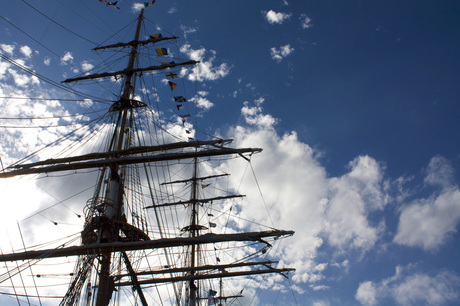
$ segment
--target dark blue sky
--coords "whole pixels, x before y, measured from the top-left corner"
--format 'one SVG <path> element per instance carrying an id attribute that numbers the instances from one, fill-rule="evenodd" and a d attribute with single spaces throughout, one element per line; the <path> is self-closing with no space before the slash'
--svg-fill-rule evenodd
<path id="1" fill-rule="evenodd" d="M 196 86 L 214 106 L 192 120 L 197 130 L 236 138 L 237 145 L 251 139 L 263 148 L 266 154 L 255 168 L 261 172 L 260 185 L 267 191 L 266 204 L 276 212 L 274 218 L 282 228 L 291 227 L 298 233 L 280 251 L 280 257 L 298 269 L 292 281 L 298 305 L 443 305 L 457 305 L 460 300 L 459 236 L 460 212 L 460 120 L 460 2 L 452 0 L 438 1 L 338 1 L 321 0 L 309 1 L 276 0 L 262 1 L 178 1 L 160 0 L 145 11 L 148 25 L 160 25 L 162 33 L 173 33 L 181 38 L 171 51 L 182 57 L 193 56 L 179 51 L 182 46 L 190 45 L 189 50 L 203 50 L 201 60 L 211 69 Z M 139 1 L 119 1 L 119 10 L 95 1 L 34 1 L 33 5 L 53 20 L 91 41 L 100 43 L 137 17 L 132 6 Z M 95 45 L 59 27 L 20 1 L 16 1 L 4 8 L 0 14 L 61 57 L 68 51 L 73 55 L 72 64 L 80 69 L 84 60 L 95 66 L 101 59 L 89 50 Z M 60 59 L 1 19 L 0 52 L 8 55 L 58 82 L 74 74 L 72 67 L 61 65 Z M 33 84 L 19 85 L 14 72 L 0 69 L 0 87 L 4 90 L 32 90 Z M 293 306 L 292 292 L 267 291 L 259 296 L 261 305 L 269 305 L 274 298 Z M 63 97 L 42 82 L 41 87 L 47 94 Z M 28 57 L 19 49 L 27 45 L 33 52 Z M 212 72 L 222 71 L 223 64 L 229 70 L 217 78 Z M 9 116 L 9 109 L 2 105 L 1 116 Z M 240 127 L 240 135 L 227 135 Z M 425 292 L 442 292 L 441 298 Z M 275 118 L 276 125 L 261 121 Z M 308 17 L 309 27 L 301 27 Z M 132 39 L 119 36 L 115 41 Z"/>

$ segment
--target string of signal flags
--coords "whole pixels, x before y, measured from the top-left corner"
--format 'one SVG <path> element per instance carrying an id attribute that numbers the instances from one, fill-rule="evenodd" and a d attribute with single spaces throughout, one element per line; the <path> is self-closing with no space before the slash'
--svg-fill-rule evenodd
<path id="1" fill-rule="evenodd" d="M 172 92 L 177 85 L 177 84 L 170 80 L 174 79 L 179 77 L 176 72 L 167 72 L 165 77 L 169 80 L 168 83 Z M 183 103 L 187 101 L 183 96 L 174 96 L 174 100 L 177 104 L 175 105 L 180 113 Z M 168 52 L 166 48 L 156 48 L 156 52 L 159 57 L 168 55 Z M 115 7 L 118 9 L 121 9 L 117 5 L 118 1 L 113 2 L 109 2 L 106 0 L 99 0 L 99 2 L 104 3 L 108 6 Z M 190 113 L 186 114 L 181 114 L 182 122 L 183 126 L 185 126 L 186 118 L 191 117 Z M 153 0 L 152 1 L 144 2 L 144 9 L 154 4 L 157 1 Z M 149 35 L 152 38 L 160 38 L 163 36 L 160 34 Z M 192 133 L 188 130 L 185 131 L 188 134 Z M 171 63 L 165 62 L 164 64 L 169 64 Z M 190 136 L 189 139 L 193 139 Z M 175 62 L 170 62 L 173 63 Z"/>
<path id="2" fill-rule="evenodd" d="M 176 72 L 166 72 L 165 75 L 168 80 L 168 84 L 170 87 L 172 93 L 177 86 L 177 83 L 176 83 L 171 80 L 178 78 L 178 76 Z M 177 110 L 181 113 L 181 108 L 183 107 L 183 103 L 187 102 L 186 98 L 182 96 L 173 96 L 174 100 L 176 103 Z M 155 50 L 156 52 L 159 57 L 166 56 L 168 55 L 168 50 L 165 48 L 156 48 Z M 191 117 L 191 113 L 186 113 L 188 114 L 180 114 L 182 121 L 183 126 L 185 126 L 186 120 L 186 118 Z M 155 39 L 162 38 L 162 34 L 155 34 L 149 36 L 153 39 Z M 165 65 L 174 64 L 174 62 L 162 62 L 162 65 Z M 190 130 L 186 130 L 186 134 L 190 134 Z M 193 138 L 189 137 L 190 141 Z"/>

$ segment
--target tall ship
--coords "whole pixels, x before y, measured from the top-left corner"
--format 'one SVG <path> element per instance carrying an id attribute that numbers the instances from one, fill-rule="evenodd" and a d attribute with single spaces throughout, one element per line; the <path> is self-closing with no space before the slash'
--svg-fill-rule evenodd
<path id="1" fill-rule="evenodd" d="M 93 50 L 103 58 L 101 65 L 89 71 L 64 80 L 61 86 L 67 88 L 83 102 L 100 103 L 90 120 L 51 144 L 2 169 L 0 176 L 2 182 L 30 177 L 42 180 L 49 179 L 64 185 L 58 188 L 72 189 L 72 182 L 91 181 L 85 192 L 76 191 L 69 199 L 59 199 L 56 203 L 65 207 L 81 220 L 82 228 L 61 239 L 29 246 L 25 236 L 34 234 L 18 228 L 23 246 L 0 254 L 1 276 L 0 281 L 1 294 L 10 298 L 13 305 L 233 305 L 245 297 L 244 288 L 250 278 L 262 282 L 269 274 L 287 277 L 293 270 L 272 259 L 270 250 L 283 238 L 291 236 L 295 232 L 262 225 L 240 217 L 239 212 L 244 206 L 244 196 L 229 186 L 229 168 L 221 165 L 240 159 L 240 167 L 248 167 L 262 148 L 233 148 L 232 140 L 197 132 L 192 119 L 198 115 L 185 91 L 180 91 L 186 73 L 201 63 L 169 55 L 178 37 L 148 30 L 143 9 L 135 21 L 134 33 L 128 41 L 102 44 Z M 105 99 L 74 89 L 81 85 L 120 88 L 117 95 Z M 70 198 L 79 200 L 79 212 L 74 205 L 65 206 Z M 59 223 L 43 211 L 44 222 Z M 159 100 L 160 93 L 167 96 Z"/>

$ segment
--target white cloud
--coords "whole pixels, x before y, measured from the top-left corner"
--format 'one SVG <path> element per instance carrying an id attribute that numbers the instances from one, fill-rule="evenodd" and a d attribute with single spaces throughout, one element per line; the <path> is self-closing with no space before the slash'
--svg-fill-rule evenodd
<path id="1" fill-rule="evenodd" d="M 263 114 L 260 99 L 255 101 L 256 106 L 251 107 L 247 101 L 245 102 L 241 112 L 247 124 L 258 126 L 260 128 L 271 128 L 278 121 L 274 117 L 268 114 Z"/>
<path id="2" fill-rule="evenodd" d="M 70 62 L 70 64 L 73 60 L 73 56 L 71 52 L 66 52 L 62 58 L 62 63 L 65 64 L 65 62 Z"/>
<path id="3" fill-rule="evenodd" d="M 25 56 L 28 58 L 30 58 L 32 53 L 32 51 L 30 47 L 28 46 L 23 46 L 20 48 L 20 52 Z"/>
<path id="4" fill-rule="evenodd" d="M 3 150 L 2 157 L 3 161 L 7 166 L 14 159 L 25 156 L 37 148 L 57 139 L 68 131 L 72 127 L 54 128 L 39 128 L 38 126 L 54 126 L 58 124 L 58 117 L 68 115 L 68 113 L 57 100 L 31 100 L 27 97 L 44 98 L 48 98 L 47 91 L 40 87 L 40 83 L 38 78 L 25 73 L 21 70 L 14 66 L 10 66 L 4 76 L 4 81 L 0 87 L 0 96 L 24 98 L 22 99 L 0 99 L 0 113 L 2 117 L 17 118 L 26 118 L 30 117 L 47 118 L 38 120 L 22 119 L 9 120 L 6 125 L 13 127 L 5 128 L 0 128 L 0 141 Z M 27 66 L 27 63 L 22 60 L 16 60 L 20 65 Z M 15 128 L 21 126 L 37 126 L 36 128 Z"/>
<path id="5" fill-rule="evenodd" d="M 457 227 L 460 222 L 460 189 L 452 182 L 453 172 L 452 167 L 448 161 L 442 157 L 436 156 L 430 162 L 425 179 L 425 183 L 431 185 L 440 186 L 442 191 L 434 193 L 429 197 L 414 200 L 409 204 L 403 207 L 401 211 L 397 233 L 394 239 L 396 243 L 404 245 L 421 247 L 426 250 L 434 250 L 443 244 L 448 239 L 449 235 L 455 233 Z"/>
<path id="6" fill-rule="evenodd" d="M 13 55 L 13 53 L 15 46 L 13 45 L 4 44 L 0 44 L 0 46 L 4 52 L 10 54 L 8 55 Z"/>
<path id="7" fill-rule="evenodd" d="M 199 91 L 194 97 L 190 99 L 191 102 L 195 102 L 197 107 L 206 110 L 208 110 L 214 106 L 214 105 L 212 102 L 205 98 L 208 94 L 208 92 L 204 91 Z"/>
<path id="8" fill-rule="evenodd" d="M 458 294 L 460 287 L 460 278 L 456 275 L 450 272 L 441 272 L 433 276 L 423 273 L 408 273 L 409 269 L 398 266 L 394 276 L 384 279 L 377 283 L 370 281 L 361 282 L 355 296 L 356 300 L 363 305 L 377 305 L 381 300 L 391 298 L 396 304 L 403 305 L 442 305 L 451 302 L 458 301 L 459 296 Z"/>
<path id="9" fill-rule="evenodd" d="M 436 156 L 431 159 L 427 169 L 427 174 L 425 178 L 425 183 L 433 185 L 438 185 L 445 188 L 449 187 L 453 187 L 452 185 L 454 176 L 454 172 L 453 168 L 446 158 L 440 156 Z"/>
<path id="10" fill-rule="evenodd" d="M 310 17 L 309 17 L 305 14 L 301 14 L 300 19 L 301 21 L 301 25 L 303 29 L 307 29 L 312 27 L 314 25 L 310 22 L 312 21 Z"/>
<path id="11" fill-rule="evenodd" d="M 377 304 L 377 300 L 376 296 L 377 294 L 377 290 L 373 282 L 369 281 L 365 281 L 367 282 L 360 283 L 359 287 L 355 295 L 356 300 L 362 304 L 363 305 L 367 305 L 372 306 Z"/>
<path id="12" fill-rule="evenodd" d="M 230 69 L 226 63 L 223 63 L 215 68 L 214 61 L 216 57 L 216 52 L 212 50 L 208 52 L 211 54 L 207 60 L 205 59 L 206 49 L 204 48 L 196 49 L 192 49 L 189 44 L 184 44 L 180 49 L 181 52 L 187 54 L 191 60 L 200 61 L 197 65 L 192 68 L 185 68 L 181 71 L 183 75 L 188 75 L 189 80 L 202 82 L 208 80 L 215 80 L 220 79 L 226 76 L 230 71 Z"/>
<path id="13" fill-rule="evenodd" d="M 140 3 L 137 2 L 133 3 L 132 7 L 132 11 L 134 12 L 138 12 L 142 10 L 144 7 L 145 9 L 145 7 L 144 3 Z"/>
<path id="14" fill-rule="evenodd" d="M 12 65 L 6 62 L 2 61 L 0 63 L 0 80 L 4 79 L 8 74 L 7 75 L 8 68 Z"/>
<path id="15" fill-rule="evenodd" d="M 12 76 L 16 85 L 20 87 L 24 87 L 31 81 L 31 77 L 29 75 L 25 74 L 18 73 L 16 70 L 12 69 L 8 69 L 8 73 Z"/>
<path id="16" fill-rule="evenodd" d="M 282 46 L 278 49 L 274 47 L 270 49 L 270 51 L 272 59 L 278 62 L 281 62 L 282 59 L 291 54 L 294 50 L 294 48 L 291 48 L 290 44 L 288 44 L 283 46 Z"/>
<path id="17" fill-rule="evenodd" d="M 272 10 L 265 12 L 265 17 L 267 21 L 271 24 L 282 24 L 283 22 L 291 17 L 291 14 L 280 12 L 278 13 Z"/>
<path id="18" fill-rule="evenodd" d="M 77 102 L 81 107 L 88 108 L 92 107 L 94 103 L 91 99 L 85 99 L 81 102 Z"/>
<path id="19" fill-rule="evenodd" d="M 350 172 L 338 178 L 331 178 L 329 182 L 329 197 L 326 207 L 328 239 L 331 245 L 341 248 L 353 247 L 368 250 L 374 245 L 383 229 L 382 226 L 375 227 L 370 225 L 367 217 L 370 212 L 383 209 L 386 203 L 386 198 L 383 190 L 382 181 L 382 175 L 380 167 L 374 159 L 368 156 L 361 156 L 350 162 Z"/>
<path id="20" fill-rule="evenodd" d="M 95 66 L 90 63 L 86 61 L 84 61 L 84 63 L 83 61 L 81 65 L 82 71 L 84 71 L 85 72 L 93 69 L 94 67 Z"/>
<path id="21" fill-rule="evenodd" d="M 247 196 L 248 202 L 241 208 L 242 217 L 254 220 L 263 224 L 273 224 L 275 228 L 291 229 L 296 232 L 291 242 L 286 241 L 281 256 L 283 264 L 297 269 L 293 278 L 295 282 L 309 282 L 313 290 L 320 290 L 328 288 L 320 283 L 325 280 L 324 274 L 329 265 L 325 262 L 316 262 L 318 249 L 326 242 L 336 250 L 356 249 L 364 252 L 370 249 L 379 238 L 383 227 L 379 223 L 376 227 L 367 218 L 371 212 L 382 210 L 386 204 L 382 167 L 373 159 L 367 156 L 359 157 L 352 161 L 348 172 L 338 177 L 328 177 L 324 167 L 319 164 L 318 152 L 299 140 L 295 132 L 278 135 L 274 127 L 278 120 L 269 114 L 264 114 L 262 109 L 263 99 L 257 99 L 253 104 L 245 102 L 241 111 L 245 122 L 250 126 L 237 126 L 230 134 L 235 140 L 237 147 L 261 147 L 265 152 L 252 158 L 252 166 L 257 176 L 257 181 L 264 195 L 264 201 L 258 200 L 258 187 L 248 178 L 244 180 L 238 179 L 233 183 Z M 232 177 L 240 178 L 247 167 L 234 161 L 238 164 L 230 164 Z M 347 270 L 349 261 L 343 258 L 344 265 L 337 267 Z"/>
<path id="22" fill-rule="evenodd" d="M 266 123 L 274 121 L 270 115 L 262 115 L 258 107 L 251 107 L 246 103 L 242 110 L 244 118 L 249 118 L 252 128 L 238 127 L 230 134 L 235 138 L 237 147 L 258 147 L 264 149 L 264 153 L 253 158 L 252 164 L 264 196 L 265 201 L 260 201 L 258 192 L 253 180 L 235 181 L 236 186 L 241 185 L 241 192 L 247 195 L 248 202 L 242 209 L 242 216 L 264 224 L 272 224 L 271 220 L 275 222 L 274 226 L 279 228 L 296 230 L 295 243 L 285 244 L 283 260 L 286 265 L 293 264 L 297 269 L 295 280 L 306 282 L 322 272 L 317 270 L 314 260 L 317 248 L 322 245 L 323 241 L 320 234 L 323 229 L 323 220 L 322 209 L 318 202 L 325 192 L 325 176 L 324 169 L 319 166 L 314 158 L 314 152 L 309 146 L 298 141 L 296 133 L 292 133 L 278 136 L 272 125 Z M 239 164 L 230 164 L 232 177 L 237 178 L 241 177 L 246 166 Z M 266 116 L 270 116 L 270 120 L 260 120 Z M 308 211 L 308 214 L 300 214 L 299 211 Z M 269 211 L 269 215 L 262 213 Z M 309 227 L 303 226 L 308 223 Z"/>
<path id="23" fill-rule="evenodd" d="M 432 277 L 425 274 L 416 274 L 409 276 L 398 286 L 394 290 L 394 296 L 397 302 L 401 305 L 419 305 L 422 303 L 426 303 L 430 305 L 440 305 L 450 301 L 457 300 L 458 296 L 459 285 L 460 279 L 456 276 L 448 272 L 444 272 Z"/>
<path id="24" fill-rule="evenodd" d="M 47 56 L 46 58 L 45 56 L 43 63 L 48 66 L 49 66 L 51 62 L 51 58 Z"/>
<path id="25" fill-rule="evenodd" d="M 181 25 L 181 30 L 183 31 L 185 39 L 186 37 L 187 39 L 187 35 L 190 33 L 196 33 L 197 31 L 197 29 L 192 27 L 188 27 Z"/>

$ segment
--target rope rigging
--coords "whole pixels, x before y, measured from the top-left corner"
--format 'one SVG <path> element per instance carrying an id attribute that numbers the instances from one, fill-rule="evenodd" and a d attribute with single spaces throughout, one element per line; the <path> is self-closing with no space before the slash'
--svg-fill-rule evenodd
<path id="1" fill-rule="evenodd" d="M 87 98 L 90 99 L 100 100 L 100 98 L 89 95 L 85 93 L 79 92 L 61 84 L 46 77 L 24 66 L 12 59 L 3 54 L 0 53 L 0 58 L 17 67 L 25 72 L 38 78 L 41 80 L 54 86 L 61 90 L 82 96 Z"/>
<path id="2" fill-rule="evenodd" d="M 44 17 L 58 26 L 72 34 L 94 45 L 96 45 L 98 44 L 78 34 L 64 26 L 54 20 L 46 15 L 30 4 L 27 1 L 23 0 L 22 0 L 25 4 Z"/>
<path id="3" fill-rule="evenodd" d="M 113 107 L 75 115 L 49 116 L 38 118 L 24 118 L 6 117 L 1 119 L 10 120 L 61 119 L 89 115 L 98 115 L 91 120 L 59 125 L 28 126 L 27 128 L 42 128 L 75 125 L 75 129 L 61 136 L 57 140 L 20 160 L 14 166 L 36 158 L 35 164 L 55 163 L 59 156 L 70 164 L 68 156 L 84 159 L 94 151 L 100 160 L 118 158 L 111 164 L 99 164 L 95 166 L 99 175 L 95 184 L 63 200 L 53 196 L 55 202 L 47 205 L 22 221 L 38 215 L 58 225 L 50 209 L 63 206 L 80 218 L 65 202 L 69 200 L 81 201 L 75 197 L 91 189 L 93 194 L 84 207 L 84 226 L 80 236 L 73 241 L 82 240 L 81 246 L 95 248 L 90 255 L 84 252 L 78 253 L 78 261 L 72 274 L 51 273 L 46 274 L 36 273 L 44 278 L 72 277 L 65 299 L 74 302 L 84 298 L 86 288 L 88 297 L 101 291 L 102 285 L 97 284 L 103 277 L 109 284 L 105 287 L 115 295 L 112 301 L 116 301 L 123 292 L 140 298 L 143 292 L 151 296 L 147 288 L 156 288 L 155 300 L 163 304 L 168 301 L 179 304 L 191 290 L 197 300 L 205 298 L 205 288 L 216 289 L 220 286 L 211 278 L 225 277 L 225 269 L 244 266 L 245 260 L 266 257 L 271 244 L 277 241 L 278 236 L 257 236 L 253 232 L 250 240 L 240 233 L 243 228 L 261 224 L 240 217 L 237 211 L 240 204 L 229 199 L 230 184 L 220 184 L 217 179 L 212 181 L 212 187 L 204 191 L 198 173 L 198 169 L 208 176 L 219 176 L 215 163 L 228 161 L 244 153 L 232 153 L 227 157 L 215 157 L 205 155 L 184 160 L 178 158 L 179 154 L 192 152 L 198 154 L 206 149 L 227 152 L 226 142 L 215 142 L 208 144 L 188 138 L 186 129 L 196 129 L 199 115 L 197 104 L 186 103 L 182 111 L 169 99 L 160 100 L 157 84 L 154 80 L 159 77 L 166 81 L 164 75 L 153 72 L 128 70 L 121 73 L 126 79 L 109 79 L 110 84 L 103 95 L 114 94 L 115 101 L 100 99 L 55 82 L 2 55 L 2 59 L 58 88 L 82 97 L 78 102 L 85 102 L 85 98 L 102 104 L 114 102 Z M 151 146 L 175 141 L 183 146 L 179 148 L 172 148 L 174 158 L 157 161 L 146 159 L 137 163 L 129 163 L 120 157 L 129 149 L 139 146 Z M 157 243 L 166 240 L 170 243 L 177 241 L 189 241 L 184 244 L 168 244 L 164 247 L 153 247 L 136 251 L 121 251 L 111 248 L 111 243 L 149 241 Z M 167 295 L 163 294 L 160 277 L 154 285 L 149 282 L 156 277 L 144 278 L 142 289 L 133 276 L 135 270 L 150 270 L 154 274 L 163 274 L 163 279 L 172 280 L 173 286 L 166 289 Z M 120 63 L 125 50 L 115 50 L 108 59 L 84 73 L 107 69 L 115 69 Z M 137 61 L 144 60 L 150 64 L 162 61 L 148 52 L 146 56 L 135 57 Z M 17 274 L 34 266 L 38 266 L 38 262 L 28 260 L 26 266 L 16 267 L 13 272 Z M 209 237 L 220 237 L 225 235 L 235 237 L 242 240 L 229 241 L 225 239 L 206 241 Z M 121 212 L 113 217 L 108 217 L 107 210 L 117 206 Z M 184 112 L 193 114 L 195 122 L 191 124 L 185 120 Z M 121 93 L 110 89 L 124 83 L 126 89 Z M 182 185 L 161 184 L 174 181 L 192 181 Z M 57 154 L 51 150 L 51 145 L 59 144 L 61 151 Z M 189 93 L 182 77 L 182 91 L 185 98 Z M 53 155 L 51 160 L 40 159 L 49 150 Z M 87 82 L 101 86 L 101 80 L 97 77 Z M 82 172 L 81 167 L 64 173 L 68 175 Z M 180 70 L 171 65 L 167 70 L 180 74 Z M 148 153 L 136 151 L 137 157 L 146 157 Z M 182 204 L 165 207 L 159 207 L 168 202 Z M 138 100 L 150 107 L 139 106 L 134 103 Z M 279 272 L 266 266 L 266 273 Z M 187 238 L 198 238 L 203 240 L 186 244 L 193 240 Z M 101 157 L 100 152 L 108 152 L 112 155 Z M 112 190 L 118 191 L 117 198 L 113 196 Z M 22 282 L 24 291 L 30 287 Z M 171 148 L 161 148 L 161 154 Z M 151 83 L 146 81 L 146 77 L 153 78 Z M 151 205 L 154 210 L 147 210 L 147 205 Z M 219 217 L 226 220 L 218 224 Z M 249 158 L 245 158 L 253 170 Z M 219 295 L 223 296 L 221 284 Z M 149 91 L 154 91 L 153 100 Z M 152 260 L 151 253 L 158 257 Z M 195 96 L 198 89 L 195 82 Z M 136 84 L 140 89 L 134 91 Z M 112 286 L 118 288 L 114 293 Z M 63 243 L 58 249 L 64 249 Z M 76 182 L 69 179 L 70 184 Z"/>

